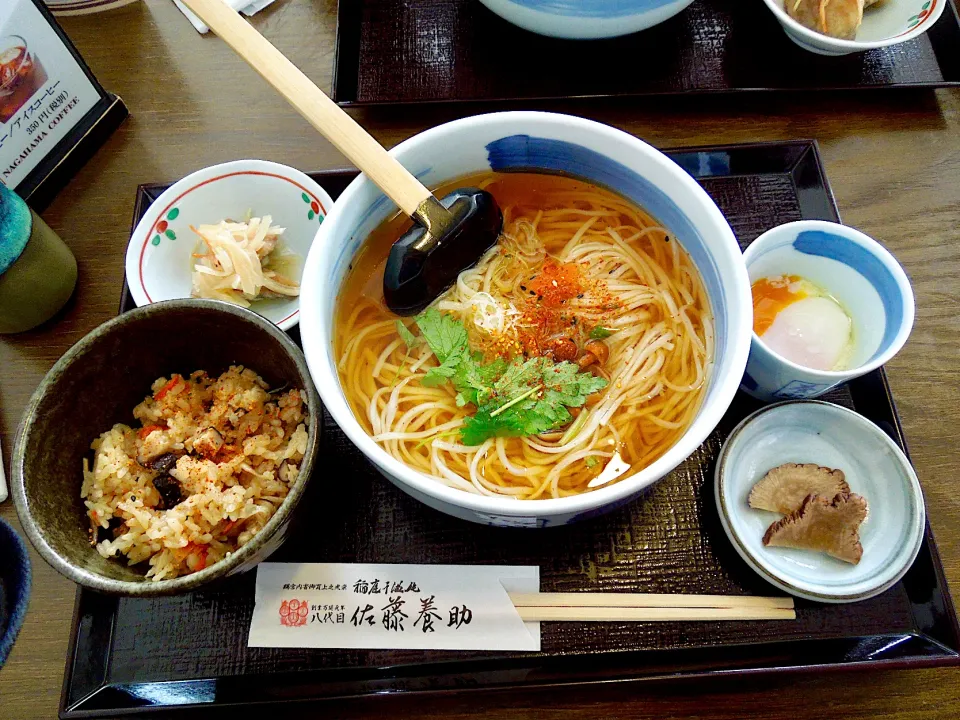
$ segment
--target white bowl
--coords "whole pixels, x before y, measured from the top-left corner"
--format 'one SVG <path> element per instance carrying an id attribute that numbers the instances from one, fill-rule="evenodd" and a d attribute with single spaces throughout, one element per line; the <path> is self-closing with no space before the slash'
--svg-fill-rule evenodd
<path id="1" fill-rule="evenodd" d="M 489 9 L 506 20 L 522 28 L 543 35 L 568 39 L 593 39 L 615 37 L 647 29 L 665 21 L 687 8 L 694 0 L 479 0 Z"/>
<path id="2" fill-rule="evenodd" d="M 791 274 L 799 275 L 828 292 L 839 301 L 852 320 L 854 348 L 849 369 L 829 371 L 812 369 L 793 362 L 775 352 L 756 333 L 752 334 L 751 352 L 741 388 L 747 393 L 766 402 L 817 397 L 842 383 L 870 372 L 891 360 L 902 348 L 911 333 L 915 316 L 915 300 L 909 278 L 894 256 L 875 240 L 855 229 L 827 221 L 797 221 L 775 227 L 755 239 L 743 254 L 751 283 L 763 278 Z"/>
<path id="3" fill-rule="evenodd" d="M 924 498 L 916 475 L 907 457 L 880 428 L 851 410 L 820 401 L 791 401 L 763 408 L 745 419 L 728 437 L 716 467 L 715 497 L 723 527 L 740 556 L 767 581 L 786 592 L 814 601 L 839 603 L 863 600 L 884 592 L 902 578 L 918 555 L 925 527 Z M 768 526 L 782 516 L 777 513 L 751 509 L 746 501 L 753 485 L 771 469 L 785 463 L 810 463 L 842 470 L 852 491 L 868 500 L 868 516 L 860 528 L 863 557 L 857 566 L 821 553 L 789 548 L 765 547 L 761 541 Z"/>
<path id="4" fill-rule="evenodd" d="M 128 287 L 137 306 L 191 296 L 192 255 L 198 238 L 189 228 L 205 224 L 214 224 L 224 219 L 241 219 L 251 212 L 256 216 L 270 215 L 274 224 L 285 228 L 283 245 L 304 260 L 319 227 L 333 203 L 327 192 L 302 172 L 280 164 L 259 160 L 239 160 L 205 168 L 186 176 L 162 193 L 148 208 L 132 234 L 127 250 L 125 267 Z M 249 308 L 286 330 L 297 324 L 299 317 L 299 298 L 257 300 Z"/>
<path id="5" fill-rule="evenodd" d="M 390 481 L 427 505 L 458 517 L 489 525 L 539 527 L 559 525 L 608 511 L 631 500 L 693 453 L 716 426 L 732 400 L 743 373 L 749 348 L 752 323 L 752 307 L 745 265 L 735 237 L 719 209 L 701 187 L 674 162 L 637 138 L 605 125 L 571 116 L 533 112 L 505 112 L 462 119 L 433 128 L 398 145 L 390 153 L 431 188 L 459 177 L 490 170 L 537 169 L 574 175 L 621 193 L 647 209 L 677 237 L 701 272 L 716 320 L 715 364 L 701 409 L 689 429 L 667 453 L 640 473 L 598 490 L 569 498 L 527 501 L 481 496 L 450 488 L 396 460 L 372 440 L 355 418 L 341 391 L 332 342 L 336 300 L 349 265 L 370 232 L 397 210 L 364 175 L 352 182 L 337 201 L 311 249 L 304 272 L 301 335 L 310 370 L 328 411 L 351 440 Z"/>
<path id="6" fill-rule="evenodd" d="M 866 10 L 855 40 L 844 40 L 831 37 L 806 27 L 789 16 L 785 10 L 785 0 L 764 0 L 782 26 L 788 37 L 800 47 L 817 54 L 835 56 L 843 55 L 900 44 L 923 34 L 940 18 L 949 0 L 885 0 L 879 5 Z"/>

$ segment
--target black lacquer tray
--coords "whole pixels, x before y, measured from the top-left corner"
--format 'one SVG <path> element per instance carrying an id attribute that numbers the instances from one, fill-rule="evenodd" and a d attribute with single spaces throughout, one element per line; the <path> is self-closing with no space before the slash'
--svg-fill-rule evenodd
<path id="1" fill-rule="evenodd" d="M 789 671 L 960 665 L 960 632 L 933 537 L 928 526 L 920 555 L 903 580 L 883 595 L 852 605 L 822 605 L 799 600 L 796 622 L 654 623 L 543 623 L 541 653 L 247 649 L 246 640 L 253 604 L 254 572 L 179 598 L 131 600 L 79 590 L 63 691 L 61 717 L 71 718 L 158 712 L 161 717 L 198 709 L 204 718 L 234 716 L 239 704 L 284 702 L 288 714 L 332 698 L 394 695 L 619 681 L 650 681 Z M 723 440 L 738 421 L 758 406 L 754 400 L 739 395 L 715 432 L 691 458 L 635 502 L 608 515 L 568 527 L 547 530 L 495 529 L 452 519 L 416 502 L 383 480 L 328 417 L 325 428 L 322 462 L 298 511 L 299 526 L 271 560 L 345 562 L 539 564 L 543 591 L 624 591 L 672 593 L 769 594 L 774 590 L 744 564 L 723 533 L 713 500 L 713 465 Z M 723 210 L 744 247 L 768 227 L 798 219 L 839 219 L 814 142 L 802 142 L 679 150 L 668 154 L 701 182 Z M 904 446 L 900 424 L 883 371 L 875 371 L 832 393 L 827 399 L 862 412 Z M 335 198 L 354 175 L 352 171 L 333 171 L 312 175 Z M 134 218 L 135 222 L 166 186 L 140 186 Z M 125 291 L 121 311 L 133 306 Z"/>
<path id="2" fill-rule="evenodd" d="M 461 101 L 491 101 L 613 96 L 650 96 L 765 91 L 940 87 L 960 85 L 960 23 L 953 0 L 948 0 L 944 14 L 928 33 L 900 45 L 841 57 L 824 57 L 803 50 L 790 41 L 762 0 L 698 0 L 677 16 L 649 30 L 619 38 L 589 41 L 562 40 L 536 35 L 508 23 L 475 0 L 346 0 L 339 3 L 336 59 L 332 94 L 344 106 Z"/>

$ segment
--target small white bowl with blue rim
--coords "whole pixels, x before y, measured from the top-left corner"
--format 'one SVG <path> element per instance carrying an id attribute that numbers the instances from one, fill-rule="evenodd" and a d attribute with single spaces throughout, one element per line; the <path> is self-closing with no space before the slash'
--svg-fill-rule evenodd
<path id="1" fill-rule="evenodd" d="M 430 188 L 484 172 L 537 172 L 569 175 L 611 190 L 643 207 L 663 225 L 688 253 L 701 274 L 715 321 L 715 361 L 703 402 L 692 424 L 672 448 L 642 471 L 597 490 L 565 498 L 526 501 L 478 495 L 446 486 L 399 461 L 374 442 L 356 418 L 341 389 L 333 347 L 335 307 L 342 283 L 361 245 L 382 222 L 396 214 L 397 208 L 362 174 L 341 194 L 312 246 L 303 275 L 301 338 L 311 373 L 326 408 L 342 430 L 386 478 L 424 504 L 454 516 L 487 525 L 539 528 L 566 524 L 608 512 L 634 499 L 693 453 L 718 424 L 733 399 L 744 371 L 752 329 L 752 308 L 746 271 L 737 240 L 718 207 L 700 185 L 673 161 L 638 138 L 606 125 L 567 115 L 537 112 L 503 112 L 465 118 L 432 128 L 392 148 L 391 154 Z"/>
<path id="2" fill-rule="evenodd" d="M 522 28 L 542 35 L 567 39 L 595 39 L 615 37 L 644 30 L 666 21 L 686 9 L 694 0 L 479 0 L 489 9 L 506 20 Z"/>
<path id="3" fill-rule="evenodd" d="M 250 213 L 254 216 L 270 215 L 272 224 L 283 227 L 282 246 L 300 257 L 300 270 L 316 233 L 333 203 L 326 191 L 304 173 L 282 164 L 261 160 L 246 159 L 210 166 L 190 174 L 168 188 L 152 203 L 136 226 L 128 245 L 125 266 L 128 288 L 137 307 L 155 302 L 191 297 L 194 260 L 192 256 L 199 237 L 189 229 L 204 224 L 215 224 L 225 219 L 241 220 Z M 299 322 L 299 297 L 256 299 L 249 308 L 288 331 Z"/>
<path id="4" fill-rule="evenodd" d="M 765 402 L 816 397 L 845 382 L 874 370 L 889 361 L 904 345 L 912 329 L 915 313 L 914 295 L 908 277 L 893 255 L 875 240 L 853 228 L 825 221 L 798 221 L 776 227 L 761 235 L 743 253 L 751 284 L 762 278 L 790 275 L 803 277 L 832 295 L 852 318 L 854 347 L 849 369 L 829 371 L 816 370 L 794 363 L 772 350 L 757 334 L 753 333 L 749 360 L 741 386 L 745 392 Z"/>
<path id="5" fill-rule="evenodd" d="M 909 41 L 927 32 L 944 12 L 949 0 L 885 0 L 877 5 L 866 9 L 862 24 L 853 40 L 834 38 L 807 27 L 792 18 L 785 10 L 785 3 L 792 0 L 763 0 L 782 26 L 789 39 L 802 48 L 819 55 L 839 56 L 892 46 Z"/>
<path id="6" fill-rule="evenodd" d="M 914 470 L 903 452 L 881 429 L 854 411 L 823 401 L 790 401 L 765 407 L 742 420 L 725 442 L 715 470 L 715 499 L 723 528 L 739 555 L 756 572 L 777 588 L 799 597 L 819 602 L 838 603 L 864 600 L 884 592 L 901 579 L 913 563 L 922 544 L 926 521 L 923 495 Z M 852 492 L 866 498 L 869 514 L 858 530 L 864 555 L 856 566 L 821 553 L 799 549 L 763 546 L 762 539 L 768 527 L 783 516 L 777 513 L 753 509 L 747 501 L 751 488 L 771 469 L 785 463 L 810 463 L 843 471 Z"/>

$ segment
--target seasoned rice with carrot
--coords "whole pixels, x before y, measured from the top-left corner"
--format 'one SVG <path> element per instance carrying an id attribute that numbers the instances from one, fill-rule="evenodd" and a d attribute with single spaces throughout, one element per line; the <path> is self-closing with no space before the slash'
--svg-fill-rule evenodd
<path id="1" fill-rule="evenodd" d="M 306 410 L 299 390 L 269 393 L 267 384 L 250 368 L 235 366 L 215 379 L 200 370 L 185 378 L 180 375 L 159 378 L 152 386 L 152 394 L 132 410 L 141 427 L 137 429 L 119 423 L 92 442 L 93 466 L 84 458 L 82 495 L 91 524 L 91 540 L 103 557 L 126 556 L 130 565 L 150 561 L 147 576 L 157 581 L 195 572 L 221 560 L 247 543 L 271 518 L 298 477 L 308 440 Z"/>

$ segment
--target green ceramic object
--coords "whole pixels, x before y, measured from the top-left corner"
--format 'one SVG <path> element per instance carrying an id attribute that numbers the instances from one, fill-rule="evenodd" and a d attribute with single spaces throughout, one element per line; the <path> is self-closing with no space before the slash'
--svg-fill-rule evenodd
<path id="1" fill-rule="evenodd" d="M 17 434 L 12 461 L 12 490 L 14 503 L 27 536 L 47 562 L 71 580 L 100 592 L 131 596 L 152 596 L 182 593 L 227 576 L 246 571 L 271 554 L 284 540 L 294 511 L 313 472 L 321 432 L 321 404 L 300 349 L 272 323 L 248 310 L 218 301 L 190 299 L 157 303 L 134 309 L 98 327 L 69 350 L 50 370 L 29 402 Z M 255 538 L 229 557 L 197 573 L 169 580 L 146 580 L 144 565 L 129 567 L 123 559 L 105 559 L 89 544 L 87 532 L 89 525 L 80 496 L 83 457 L 92 457 L 90 442 L 117 422 L 133 424 L 132 410 L 150 391 L 151 383 L 160 376 L 203 369 L 215 376 L 232 364 L 242 364 L 255 370 L 273 387 L 302 387 L 309 414 L 309 441 L 300 476 L 276 514 Z"/>
<path id="2" fill-rule="evenodd" d="M 77 263 L 72 253 L 55 232 L 12 191 L 0 184 L 0 334 L 16 333 L 28 330 L 48 320 L 64 306 L 72 294 L 77 281 Z"/>

